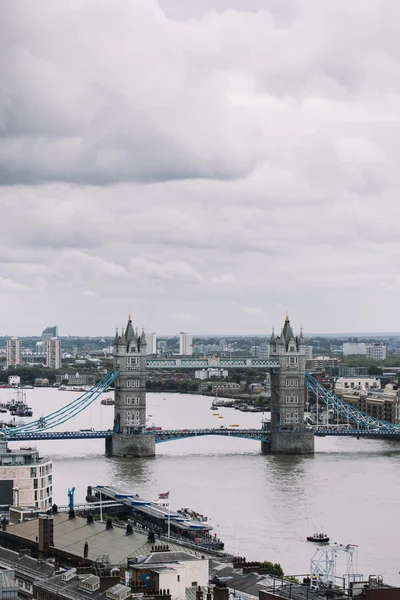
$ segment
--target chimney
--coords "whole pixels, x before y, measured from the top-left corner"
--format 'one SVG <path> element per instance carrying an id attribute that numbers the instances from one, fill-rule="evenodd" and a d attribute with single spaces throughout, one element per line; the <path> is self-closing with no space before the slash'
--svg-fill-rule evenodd
<path id="1" fill-rule="evenodd" d="M 221 582 L 218 582 L 213 589 L 214 600 L 229 600 L 229 590 L 225 584 Z"/>
<path id="2" fill-rule="evenodd" d="M 200 586 L 199 585 L 196 591 L 196 600 L 203 600 L 203 593 Z"/>
<path id="3" fill-rule="evenodd" d="M 38 520 L 39 528 L 39 556 L 43 554 L 47 554 L 49 552 L 49 548 L 54 545 L 54 525 L 53 516 L 47 515 L 40 515 Z"/>
<path id="4" fill-rule="evenodd" d="M 84 545 L 84 558 L 88 558 L 88 556 L 89 546 L 87 540 Z"/>

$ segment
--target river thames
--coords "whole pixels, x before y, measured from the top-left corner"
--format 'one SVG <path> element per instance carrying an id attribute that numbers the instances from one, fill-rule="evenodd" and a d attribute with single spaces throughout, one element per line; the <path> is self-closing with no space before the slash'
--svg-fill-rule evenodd
<path id="1" fill-rule="evenodd" d="M 175 509 L 186 506 L 208 516 L 217 534 L 225 543 L 226 550 L 244 556 L 249 560 L 260 559 L 281 563 L 286 574 L 303 574 L 309 572 L 311 558 L 316 548 L 304 538 L 315 532 L 326 532 L 333 542 L 358 545 L 358 572 L 365 574 L 383 574 L 386 582 L 400 585 L 400 559 L 398 555 L 400 442 L 341 438 L 316 438 L 316 455 L 302 457 L 261 455 L 259 442 L 231 438 L 211 437 L 173 441 L 157 445 L 155 458 L 130 459 L 104 457 L 104 440 L 71 440 L 35 443 L 41 453 L 53 458 L 53 502 L 66 505 L 68 487 L 76 487 L 75 501 L 84 501 L 87 485 L 111 484 L 149 498 L 156 498 L 159 492 L 170 491 L 171 506 Z M 241 427 L 256 427 L 260 425 L 261 415 L 241 412 L 226 408 L 219 409 L 220 419 L 210 410 L 211 398 L 194 395 L 148 393 L 147 398 L 149 423 L 166 428 L 198 428 L 237 424 Z M 45 388 L 26 391 L 28 404 L 32 406 L 35 419 L 61 407 L 77 397 L 76 393 Z M 61 427 L 66 430 L 77 430 L 86 428 L 107 429 L 112 427 L 114 406 L 102 406 L 99 399 L 80 415 Z M 0 403 L 9 399 L 9 390 L 0 390 Z"/>

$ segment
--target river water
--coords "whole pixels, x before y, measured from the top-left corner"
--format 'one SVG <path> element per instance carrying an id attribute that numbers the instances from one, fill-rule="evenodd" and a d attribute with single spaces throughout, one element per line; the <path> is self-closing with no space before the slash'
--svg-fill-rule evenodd
<path id="1" fill-rule="evenodd" d="M 304 539 L 316 531 L 326 532 L 333 542 L 358 545 L 358 574 L 383 574 L 385 582 L 400 584 L 400 557 L 398 553 L 400 444 L 388 441 L 341 438 L 316 438 L 316 455 L 302 457 L 261 455 L 259 442 L 231 438 L 211 437 L 173 441 L 157 445 L 155 458 L 130 459 L 104 457 L 104 440 L 68 440 L 36 443 L 41 453 L 53 458 L 53 500 L 59 504 L 68 504 L 67 487 L 76 487 L 75 501 L 84 501 L 87 485 L 111 484 L 153 499 L 161 492 L 170 491 L 171 507 L 176 508 L 187 506 L 209 517 L 217 534 L 224 542 L 227 550 L 250 559 L 262 559 L 281 563 L 286 574 L 308 574 L 315 547 Z M 261 414 L 242 413 L 233 409 L 221 408 L 219 412 L 223 419 L 218 419 L 210 408 L 211 398 L 194 395 L 148 393 L 149 423 L 166 428 L 198 428 L 237 424 L 241 427 L 259 427 Z M 47 388 L 27 391 L 27 401 L 34 410 L 34 419 L 53 411 L 73 400 L 78 395 Z M 92 406 L 59 429 L 74 430 L 86 428 L 107 429 L 112 427 L 114 406 L 102 406 L 99 399 Z M 0 402 L 7 402 L 9 390 L 1 390 Z"/>

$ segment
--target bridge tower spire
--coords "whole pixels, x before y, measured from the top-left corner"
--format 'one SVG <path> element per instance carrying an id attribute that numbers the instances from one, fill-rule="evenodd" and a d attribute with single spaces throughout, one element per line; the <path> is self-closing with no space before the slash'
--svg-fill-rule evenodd
<path id="1" fill-rule="evenodd" d="M 144 332 L 139 336 L 133 327 L 130 313 L 129 315 L 127 325 L 121 328 L 121 335 L 114 338 L 113 351 L 114 370 L 119 372 L 115 385 L 114 425 L 112 438 L 106 440 L 106 450 L 108 454 L 122 456 L 155 456 L 155 435 L 146 431 L 146 382 L 147 360 L 147 345 Z"/>
<path id="2" fill-rule="evenodd" d="M 270 357 L 279 360 L 279 369 L 271 369 L 271 427 L 269 444 L 263 443 L 262 450 L 266 452 L 289 454 L 307 454 L 314 453 L 314 433 L 305 429 L 304 420 L 305 392 L 305 347 L 302 331 L 298 337 L 294 334 L 287 314 L 280 336 L 272 335 L 270 341 Z"/>

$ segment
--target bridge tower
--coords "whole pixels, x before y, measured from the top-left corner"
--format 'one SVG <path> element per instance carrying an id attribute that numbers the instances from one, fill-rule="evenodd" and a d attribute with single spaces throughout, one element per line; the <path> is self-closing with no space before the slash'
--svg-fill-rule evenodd
<path id="1" fill-rule="evenodd" d="M 271 421 L 270 440 L 269 444 L 262 442 L 262 448 L 263 452 L 287 454 L 314 454 L 314 433 L 306 430 L 304 423 L 305 385 L 305 346 L 302 331 L 298 337 L 294 335 L 288 316 L 287 316 L 280 336 L 275 336 L 273 331 L 270 340 L 270 356 L 279 360 L 280 368 L 271 370 Z"/>
<path id="2" fill-rule="evenodd" d="M 130 314 L 127 326 L 121 330 L 121 335 L 116 332 L 113 344 L 113 352 L 114 370 L 119 370 L 119 375 L 115 381 L 114 429 L 112 438 L 106 440 L 106 451 L 109 455 L 138 457 L 155 455 L 155 434 L 146 431 L 146 381 L 147 343 L 144 329 L 140 335 L 134 330 Z"/>

